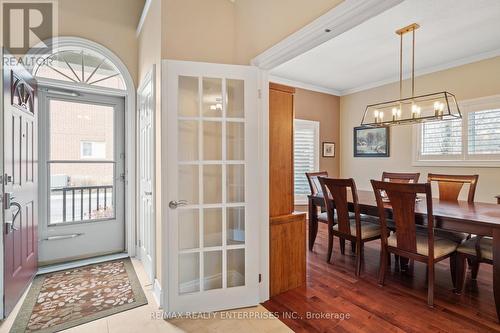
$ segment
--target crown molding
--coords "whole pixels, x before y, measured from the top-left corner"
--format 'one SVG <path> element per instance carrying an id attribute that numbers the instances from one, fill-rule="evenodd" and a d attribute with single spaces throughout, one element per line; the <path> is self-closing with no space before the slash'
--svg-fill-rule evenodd
<path id="1" fill-rule="evenodd" d="M 307 90 L 323 93 L 336 96 L 340 96 L 340 91 L 330 88 L 322 86 L 307 83 L 299 81 L 289 79 L 278 76 L 273 75 L 269 75 L 269 81 L 272 82 L 289 86 L 302 89 Z"/>
<path id="2" fill-rule="evenodd" d="M 151 5 L 152 1 L 153 0 L 145 0 L 145 2 L 141 15 L 136 31 L 136 36 L 138 37 L 141 31 L 145 21 Z"/>
<path id="3" fill-rule="evenodd" d="M 420 76 L 437 72 L 484 60 L 500 56 L 500 49 L 496 49 L 491 51 L 490 51 L 455 60 L 445 63 L 433 66 L 426 67 L 422 69 L 415 71 L 415 77 L 418 78 Z M 399 78 L 397 75 L 393 77 L 388 79 L 373 82 L 369 83 L 353 88 L 342 90 L 339 91 L 341 96 L 343 96 L 371 89 L 392 83 L 399 82 Z M 410 78 L 410 72 L 406 72 L 403 76 L 404 81 L 405 80 Z"/>
<path id="4" fill-rule="evenodd" d="M 265 70 L 269 70 L 276 67 L 317 46 L 347 31 L 369 19 L 403 2 L 403 0 L 346 0 L 341 3 L 309 24 L 304 27 L 252 59 L 251 64 Z"/>

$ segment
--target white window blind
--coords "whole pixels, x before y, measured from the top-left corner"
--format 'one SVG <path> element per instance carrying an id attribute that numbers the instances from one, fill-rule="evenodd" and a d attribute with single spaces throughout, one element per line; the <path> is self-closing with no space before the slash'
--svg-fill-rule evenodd
<path id="1" fill-rule="evenodd" d="M 483 154 L 500 154 L 500 109 L 489 110 L 470 112 L 468 115 L 468 154 L 476 155 Z"/>
<path id="2" fill-rule="evenodd" d="M 422 126 L 421 141 L 421 149 L 420 151 L 421 155 L 462 155 L 462 120 L 453 120 L 451 121 L 444 121 L 424 123 Z"/>
<path id="3" fill-rule="evenodd" d="M 310 172 L 318 171 L 319 165 L 319 122 L 315 121 L 302 120 L 296 119 L 294 122 L 294 182 L 295 204 L 303 204 L 307 203 L 307 195 L 310 194 L 310 188 L 305 173 Z"/>

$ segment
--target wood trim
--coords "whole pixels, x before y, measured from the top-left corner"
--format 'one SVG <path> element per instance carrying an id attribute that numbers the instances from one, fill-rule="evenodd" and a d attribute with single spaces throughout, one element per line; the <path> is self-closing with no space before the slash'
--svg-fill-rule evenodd
<path id="1" fill-rule="evenodd" d="M 269 84 L 269 89 L 275 90 L 287 93 L 294 94 L 295 94 L 296 90 L 294 87 L 287 86 L 282 84 L 271 82 Z"/>
<path id="2" fill-rule="evenodd" d="M 272 217 L 270 217 L 270 225 L 277 225 L 289 223 L 299 223 L 306 220 L 306 213 L 304 212 L 294 212 L 291 214 Z"/>

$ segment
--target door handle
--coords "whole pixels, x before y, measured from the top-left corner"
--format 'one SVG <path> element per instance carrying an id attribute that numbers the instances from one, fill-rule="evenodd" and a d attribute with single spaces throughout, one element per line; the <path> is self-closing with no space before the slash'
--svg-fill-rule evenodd
<path id="1" fill-rule="evenodd" d="M 15 222 L 17 218 L 21 213 L 22 211 L 22 207 L 19 203 L 11 201 L 10 202 L 10 207 L 15 206 L 17 209 L 16 213 L 13 216 L 11 221 L 5 221 L 5 223 L 7 226 L 7 233 L 11 233 L 10 232 L 19 230 L 18 227 L 15 226 Z"/>
<path id="2" fill-rule="evenodd" d="M 145 191 L 144 194 L 150 196 L 152 195 L 152 191 Z"/>
<path id="3" fill-rule="evenodd" d="M 174 200 L 169 202 L 169 206 L 171 209 L 175 209 L 181 206 L 186 206 L 188 204 L 187 200 L 180 200 L 176 201 Z"/>

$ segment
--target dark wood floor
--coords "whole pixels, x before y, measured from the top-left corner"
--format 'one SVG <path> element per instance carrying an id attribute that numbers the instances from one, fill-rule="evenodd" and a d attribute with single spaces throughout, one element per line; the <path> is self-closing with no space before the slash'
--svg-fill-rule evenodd
<path id="1" fill-rule="evenodd" d="M 376 241 L 367 244 L 361 278 L 357 279 L 354 275 L 354 257 L 346 247 L 346 255 L 340 255 L 338 239 L 335 239 L 333 259 L 331 264 L 326 263 L 326 226 L 321 223 L 313 253 L 308 250 L 307 286 L 295 289 L 274 297 L 263 305 L 270 311 L 277 312 L 284 323 L 296 332 L 489 332 L 500 332 L 500 326 L 496 320 L 492 288 L 492 271 L 490 265 L 482 264 L 477 281 L 473 282 L 468 278 L 466 293 L 461 296 L 453 294 L 448 260 L 436 265 L 435 308 L 429 308 L 426 303 L 426 270 L 424 265 L 416 263 L 413 275 L 396 271 L 393 262 L 384 287 L 380 287 L 377 282 L 380 242 Z M 307 319 L 307 312 L 317 315 L 324 314 L 328 315 L 333 319 Z M 349 315 L 349 319 L 339 319 L 336 314 Z"/>

